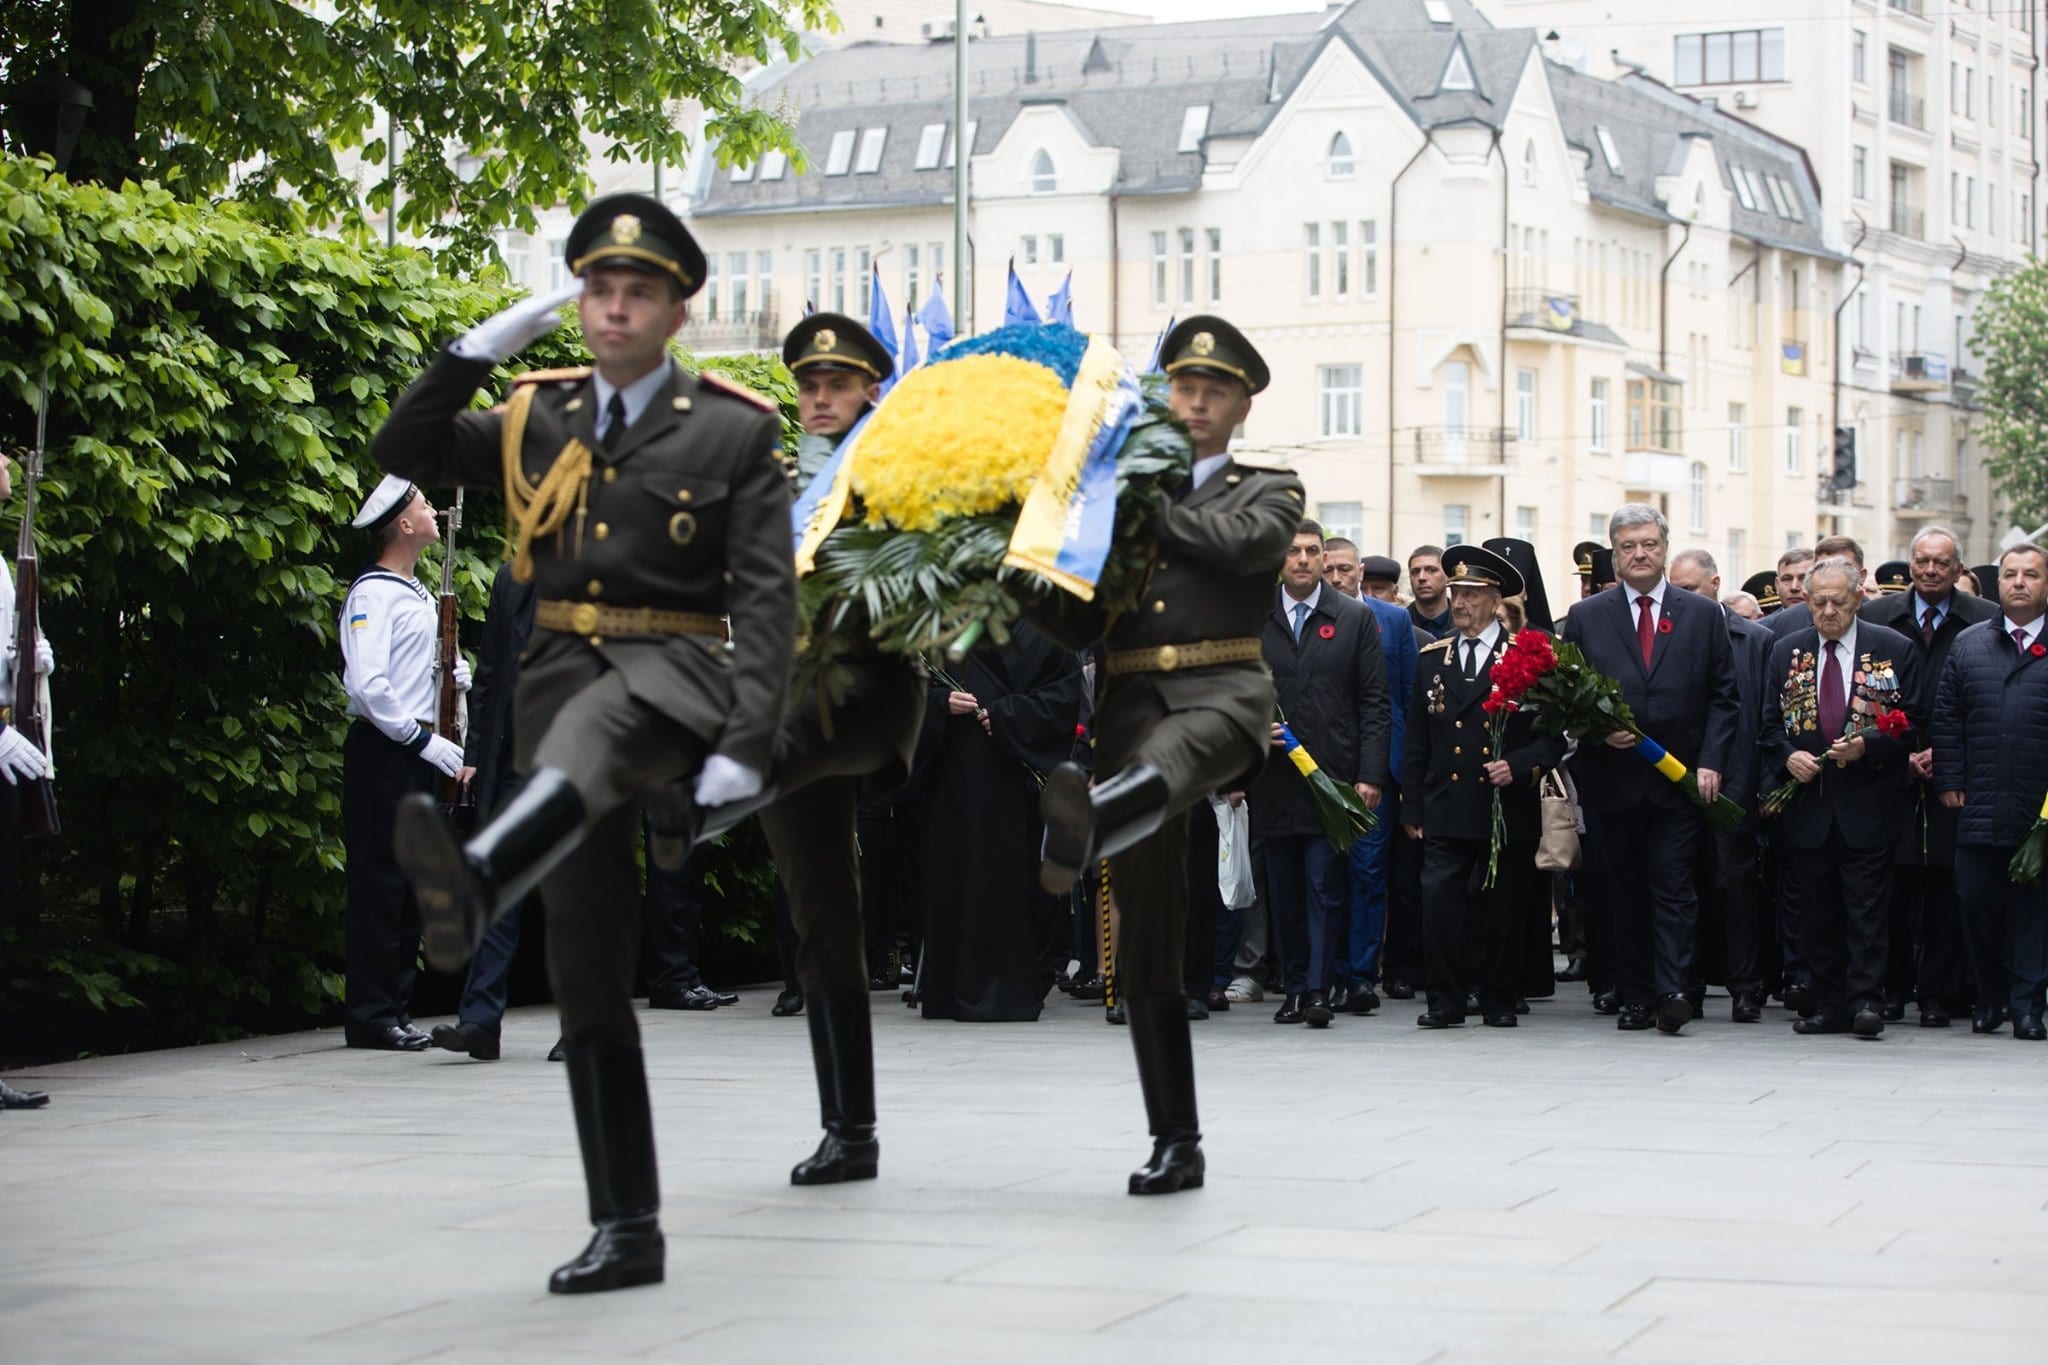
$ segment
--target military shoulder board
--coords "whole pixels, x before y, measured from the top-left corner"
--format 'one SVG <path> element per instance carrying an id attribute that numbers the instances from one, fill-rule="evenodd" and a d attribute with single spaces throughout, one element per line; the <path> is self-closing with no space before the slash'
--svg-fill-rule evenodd
<path id="1" fill-rule="evenodd" d="M 775 413 L 780 409 L 776 401 L 714 371 L 706 370 L 698 374 L 697 379 L 702 388 L 737 399 L 764 412 Z"/>

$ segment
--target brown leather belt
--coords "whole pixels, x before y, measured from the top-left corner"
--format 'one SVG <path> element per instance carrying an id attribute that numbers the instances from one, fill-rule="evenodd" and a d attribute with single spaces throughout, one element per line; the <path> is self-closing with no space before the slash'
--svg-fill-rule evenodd
<path id="1" fill-rule="evenodd" d="M 723 640 L 728 636 L 724 619 L 711 614 L 636 607 L 603 606 L 596 603 L 543 598 L 536 606 L 535 623 L 543 629 L 597 637 L 631 637 L 693 635 Z"/>
<path id="2" fill-rule="evenodd" d="M 1107 671 L 1112 675 L 1171 671 L 1262 659 L 1262 645 L 1260 639 L 1248 637 L 1111 651 L 1106 656 Z"/>

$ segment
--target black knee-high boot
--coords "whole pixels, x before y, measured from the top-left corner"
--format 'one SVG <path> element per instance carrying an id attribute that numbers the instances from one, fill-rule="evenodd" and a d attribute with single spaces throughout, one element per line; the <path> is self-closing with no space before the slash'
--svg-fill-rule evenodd
<path id="1" fill-rule="evenodd" d="M 1153 1146 L 1149 1161 L 1129 1177 L 1129 1193 L 1136 1195 L 1165 1194 L 1203 1186 L 1206 1163 L 1201 1149 L 1191 1042 L 1185 999 L 1179 994 L 1132 999 L 1125 1002 Z"/>
<path id="2" fill-rule="evenodd" d="M 1043 889 L 1053 895 L 1065 894 L 1074 885 L 1082 870 L 1133 845 L 1156 831 L 1163 821 L 1170 790 L 1164 774 L 1151 765 L 1137 764 L 1090 788 L 1088 775 L 1075 763 L 1061 763 L 1047 778 L 1041 794 L 1041 813 L 1046 829 L 1045 853 L 1040 876 Z"/>
<path id="3" fill-rule="evenodd" d="M 565 1057 L 595 1233 L 581 1255 L 554 1271 L 548 1288 L 555 1293 L 600 1292 L 663 1280 L 666 1246 L 658 1224 L 659 1182 L 649 1100 L 640 1047 L 613 1043 L 577 1043 L 566 1046 Z"/>
<path id="4" fill-rule="evenodd" d="M 814 1154 L 791 1169 L 792 1185 L 814 1185 L 875 1178 L 878 1172 L 879 1143 L 875 1136 L 876 1114 L 869 1001 L 866 991 L 827 991 L 808 994 L 806 1010 L 816 1072 L 824 1136 Z"/>

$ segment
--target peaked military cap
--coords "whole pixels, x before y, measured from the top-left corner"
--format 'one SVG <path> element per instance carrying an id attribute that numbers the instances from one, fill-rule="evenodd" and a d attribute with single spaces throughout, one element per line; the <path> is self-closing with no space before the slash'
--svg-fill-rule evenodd
<path id="1" fill-rule="evenodd" d="M 1522 574 L 1511 562 L 1499 554 L 1480 545 L 1461 544 L 1446 549 L 1442 557 L 1449 586 L 1470 586 L 1496 589 L 1504 596 L 1517 596 L 1524 592 L 1526 585 Z"/>
<path id="2" fill-rule="evenodd" d="M 1875 572 L 1875 581 L 1882 593 L 1891 594 L 1905 592 L 1910 584 L 1909 565 L 1904 561 L 1888 561 L 1878 566 Z"/>
<path id="3" fill-rule="evenodd" d="M 781 352 L 786 366 L 793 374 L 808 368 L 845 370 L 863 374 L 876 383 L 888 379 L 894 372 L 894 360 L 868 329 L 844 314 L 820 312 L 800 320 L 787 335 Z"/>
<path id="4" fill-rule="evenodd" d="M 397 519 L 412 502 L 418 490 L 416 485 L 396 475 L 385 475 L 367 496 L 351 523 L 352 527 L 373 532 L 379 531 Z"/>
<path id="5" fill-rule="evenodd" d="M 1491 538 L 1483 542 L 1483 547 L 1494 552 L 1516 569 L 1523 579 L 1522 597 L 1526 624 L 1547 631 L 1555 627 L 1535 546 L 1530 541 L 1513 538 Z M 1516 595 L 1504 591 L 1504 595 Z"/>
<path id="6" fill-rule="evenodd" d="M 1599 542 L 1589 540 L 1579 542 L 1574 548 L 1575 573 L 1582 578 L 1592 577 L 1594 563 L 1594 555 L 1602 548 Z"/>
<path id="7" fill-rule="evenodd" d="M 1994 602 L 2001 601 L 1998 585 L 1999 577 L 1999 565 L 1994 563 L 1970 567 L 1970 571 L 1979 586 L 1978 596 Z"/>
<path id="8" fill-rule="evenodd" d="M 1203 372 L 1239 380 L 1252 395 L 1261 392 L 1270 382 L 1270 369 L 1257 351 L 1238 329 L 1219 317 L 1199 314 L 1180 323 L 1163 339 L 1160 349 L 1164 371 L 1169 376 L 1183 372 Z"/>
<path id="9" fill-rule="evenodd" d="M 706 262 L 700 247 L 675 214 L 653 197 L 636 194 L 616 194 L 592 202 L 577 219 L 567 240 L 565 255 L 571 273 L 580 276 L 595 265 L 619 266 L 672 277 L 680 284 L 685 298 L 695 293 L 705 282 Z"/>
<path id="10" fill-rule="evenodd" d="M 1783 606 L 1776 585 L 1776 573 L 1772 570 L 1762 570 L 1752 575 L 1742 583 L 1742 590 L 1755 598 L 1766 615 L 1776 612 Z"/>
<path id="11" fill-rule="evenodd" d="M 1399 582 L 1402 572 L 1400 564 L 1389 556 L 1373 555 L 1362 558 L 1360 566 L 1362 579 L 1391 582 Z"/>

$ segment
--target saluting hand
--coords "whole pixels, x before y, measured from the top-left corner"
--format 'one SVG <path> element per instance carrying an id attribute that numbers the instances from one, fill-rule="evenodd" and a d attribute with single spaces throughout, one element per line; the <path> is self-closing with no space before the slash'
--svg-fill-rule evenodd
<path id="1" fill-rule="evenodd" d="M 534 295 L 515 303 L 471 329 L 450 346 L 453 353 L 465 359 L 499 362 L 561 325 L 560 307 L 582 295 L 582 279 L 573 279 L 567 285 L 545 294 Z"/>

